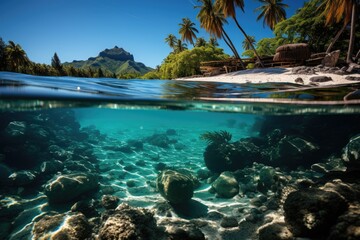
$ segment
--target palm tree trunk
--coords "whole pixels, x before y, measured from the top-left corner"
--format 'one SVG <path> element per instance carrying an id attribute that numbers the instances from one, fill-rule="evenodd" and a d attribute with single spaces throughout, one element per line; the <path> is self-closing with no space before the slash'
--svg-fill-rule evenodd
<path id="1" fill-rule="evenodd" d="M 330 52 L 332 48 L 339 38 L 344 31 L 347 25 L 348 25 L 348 21 L 347 23 L 345 23 L 335 36 L 331 41 L 326 51 L 327 54 L 330 53 Z"/>
<path id="2" fill-rule="evenodd" d="M 222 32 L 224 36 L 225 36 L 228 41 L 229 45 L 231 45 L 231 49 L 232 49 L 234 53 L 236 58 L 239 59 L 240 63 L 242 68 L 245 69 L 245 68 L 244 64 L 237 51 L 235 47 L 230 38 L 223 28 L 222 27 Z"/>
<path id="3" fill-rule="evenodd" d="M 262 68 L 263 66 L 264 68 L 264 65 L 261 59 L 253 45 L 250 40 L 248 36 L 244 30 L 240 25 L 235 17 L 233 17 L 234 20 L 237 26 L 243 34 L 247 40 L 249 42 L 251 47 L 255 54 Z"/>
<path id="4" fill-rule="evenodd" d="M 352 10 L 351 27 L 350 37 L 348 51 L 347 55 L 347 59 L 346 61 L 348 64 L 353 63 L 352 56 L 352 55 L 354 48 L 355 35 L 355 31 L 357 16 L 357 4 L 355 0 L 353 3 Z"/>

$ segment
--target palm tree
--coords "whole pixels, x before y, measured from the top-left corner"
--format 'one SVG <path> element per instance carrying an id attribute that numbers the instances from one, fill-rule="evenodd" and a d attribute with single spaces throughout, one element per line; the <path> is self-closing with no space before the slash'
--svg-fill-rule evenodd
<path id="1" fill-rule="evenodd" d="M 349 63 L 353 63 L 352 57 L 354 45 L 355 37 L 355 30 L 356 20 L 358 19 L 357 12 L 357 8 L 360 3 L 356 0 L 324 0 L 323 4 L 325 5 L 325 9 L 323 13 L 326 18 L 326 23 L 327 25 L 334 22 L 337 23 L 343 21 L 344 25 L 342 29 L 338 33 L 332 41 L 328 48 L 327 52 L 329 52 L 331 48 L 335 42 L 344 30 L 347 25 L 351 23 L 350 33 L 350 37 L 346 62 Z"/>
<path id="2" fill-rule="evenodd" d="M 244 10 L 244 1 L 242 0 L 216 0 L 215 3 L 216 7 L 221 11 L 222 11 L 225 17 L 229 17 L 228 16 L 232 17 L 235 22 L 237 26 L 243 34 L 249 43 L 262 67 L 264 67 L 264 66 L 255 48 L 251 42 L 248 36 L 244 30 L 240 25 L 236 18 L 236 7 L 239 7 L 243 12 Z"/>
<path id="3" fill-rule="evenodd" d="M 200 10 L 197 16 L 200 22 L 200 26 L 210 33 L 213 37 L 222 38 L 232 51 L 237 59 L 239 59 L 242 66 L 244 69 L 244 65 L 235 47 L 230 38 L 226 32 L 223 27 L 223 24 L 227 22 L 223 15 L 218 9 L 214 8 L 212 1 L 213 0 L 197 0 L 203 4 L 200 6 L 196 6 L 196 8 L 200 8 Z"/>
<path id="4" fill-rule="evenodd" d="M 210 37 L 209 42 L 208 40 L 209 45 L 213 46 L 214 47 L 220 46 L 219 45 L 215 37 Z"/>
<path id="5" fill-rule="evenodd" d="M 174 49 L 175 45 L 176 45 L 177 39 L 173 34 L 169 34 L 165 39 L 165 41 L 169 46 L 170 48 Z"/>
<path id="6" fill-rule="evenodd" d="M 27 56 L 25 51 L 23 50 L 19 44 L 15 44 L 13 41 L 9 41 L 9 43 L 6 47 L 5 51 L 6 53 L 7 59 L 11 66 L 11 69 L 17 71 L 18 73 L 20 65 L 21 66 L 27 65 L 31 62 L 30 61 Z"/>
<path id="7" fill-rule="evenodd" d="M 253 36 L 248 36 L 248 38 L 246 39 L 244 39 L 243 43 L 242 41 L 242 46 L 244 50 L 249 50 L 251 49 L 251 45 L 254 45 L 256 41 L 255 42 L 255 37 Z"/>
<path id="8" fill-rule="evenodd" d="M 191 43 L 193 46 L 194 44 L 194 39 L 196 39 L 197 38 L 195 33 L 198 33 L 198 31 L 194 26 L 196 25 L 188 18 L 183 18 L 182 20 L 183 22 L 179 24 L 180 27 L 179 32 L 180 36 L 181 34 L 181 40 L 184 41 Z"/>
<path id="9" fill-rule="evenodd" d="M 198 47 L 206 46 L 207 43 L 205 39 L 201 37 L 199 38 L 197 38 L 196 41 L 195 46 Z"/>
<path id="10" fill-rule="evenodd" d="M 177 53 L 179 53 L 185 50 L 187 50 L 187 46 L 186 43 L 185 43 L 180 39 L 178 39 L 175 44 L 174 48 L 174 52 Z"/>
<path id="11" fill-rule="evenodd" d="M 257 19 L 258 20 L 259 20 L 264 17 L 263 22 L 264 26 L 265 24 L 269 26 L 271 30 L 274 30 L 276 24 L 281 21 L 286 19 L 286 13 L 285 8 L 289 7 L 288 6 L 288 5 L 283 3 L 282 4 L 283 0 L 259 0 L 263 5 L 255 9 L 255 11 L 259 11 L 261 12 Z"/>

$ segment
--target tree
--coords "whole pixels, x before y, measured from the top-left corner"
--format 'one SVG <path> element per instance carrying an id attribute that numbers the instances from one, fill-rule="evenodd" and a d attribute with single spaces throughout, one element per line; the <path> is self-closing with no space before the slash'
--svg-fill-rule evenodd
<path id="1" fill-rule="evenodd" d="M 64 72 L 63 67 L 59 58 L 56 52 L 55 51 L 53 58 L 51 60 L 51 66 L 57 71 L 59 76 L 65 75 Z"/>
<path id="2" fill-rule="evenodd" d="M 201 37 L 196 39 L 195 47 L 207 46 L 206 45 L 207 43 L 205 39 Z"/>
<path id="3" fill-rule="evenodd" d="M 165 39 L 165 41 L 169 46 L 171 48 L 174 50 L 175 44 L 176 46 L 177 39 L 173 34 L 169 34 Z"/>
<path id="4" fill-rule="evenodd" d="M 244 39 L 242 43 L 242 46 L 244 50 L 249 50 L 251 49 L 251 45 L 253 45 L 254 47 L 254 45 L 256 41 L 255 42 L 255 37 L 253 36 L 248 36 L 248 38 Z"/>
<path id="5" fill-rule="evenodd" d="M 180 39 L 179 38 L 176 42 L 175 46 L 174 47 L 174 51 L 175 53 L 179 53 L 187 49 L 187 44 L 185 43 Z"/>
<path id="6" fill-rule="evenodd" d="M 195 33 L 198 33 L 198 31 L 194 26 L 196 25 L 188 18 L 183 18 L 182 21 L 183 22 L 179 24 L 180 26 L 179 33 L 181 36 L 181 40 L 184 41 L 188 42 L 193 45 L 194 45 L 194 39 L 196 39 L 197 38 Z"/>
<path id="7" fill-rule="evenodd" d="M 236 17 L 236 8 L 239 7 L 243 12 L 244 10 L 244 1 L 242 0 L 215 0 L 215 4 L 218 9 L 223 12 L 224 16 L 226 17 L 230 16 L 235 22 L 237 26 L 248 41 L 250 44 L 250 46 L 253 50 L 258 60 L 262 67 L 264 67 L 264 66 L 255 48 L 251 42 L 248 36 L 237 20 Z"/>
<path id="8" fill-rule="evenodd" d="M 197 18 L 200 22 L 200 26 L 203 28 L 213 36 L 219 38 L 223 38 L 225 42 L 229 47 L 231 49 L 235 56 L 235 58 L 239 59 L 242 66 L 244 69 L 244 65 L 235 47 L 230 38 L 226 32 L 223 27 L 223 24 L 227 22 L 222 13 L 218 9 L 213 6 L 212 0 L 197 0 L 203 4 L 199 6 L 196 6 L 196 8 L 200 8 L 200 10 L 197 16 Z"/>
<path id="9" fill-rule="evenodd" d="M 6 66 L 6 56 L 5 51 L 6 45 L 2 38 L 0 36 L 0 71 L 5 70 Z"/>
<path id="10" fill-rule="evenodd" d="M 9 44 L 6 46 L 5 51 L 7 58 L 7 60 L 10 65 L 10 70 L 14 71 L 19 72 L 20 67 L 29 65 L 30 63 L 30 61 L 27 56 L 25 51 L 23 50 L 19 44 L 15 44 L 13 41 L 9 41 Z"/>
<path id="11" fill-rule="evenodd" d="M 346 58 L 347 63 L 353 63 L 352 57 L 354 48 L 355 34 L 356 21 L 358 20 L 358 13 L 357 8 L 360 3 L 356 0 L 324 0 L 325 9 L 322 14 L 326 17 L 326 25 L 333 23 L 338 23 L 342 21 L 345 26 L 350 23 L 350 36 L 347 55 L 347 60 Z M 345 28 L 345 27 L 339 31 L 339 36 Z M 333 42 L 337 41 L 337 35 L 333 40 Z"/>
<path id="12" fill-rule="evenodd" d="M 286 13 L 285 8 L 289 7 L 288 6 L 288 5 L 283 3 L 282 4 L 283 0 L 259 0 L 263 5 L 255 9 L 255 11 L 260 11 L 260 15 L 258 16 L 257 20 L 259 20 L 264 17 L 263 22 L 264 26 L 265 24 L 269 26 L 271 30 L 274 30 L 276 24 L 286 19 Z"/>
<path id="13" fill-rule="evenodd" d="M 210 37 L 210 38 L 208 42 L 209 45 L 215 47 L 219 46 L 219 45 L 216 38 L 214 37 Z"/>

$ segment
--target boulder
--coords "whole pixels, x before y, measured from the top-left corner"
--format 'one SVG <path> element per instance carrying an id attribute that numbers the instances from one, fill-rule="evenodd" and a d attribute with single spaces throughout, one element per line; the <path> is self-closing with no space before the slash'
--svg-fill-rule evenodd
<path id="1" fill-rule="evenodd" d="M 98 238 L 99 240 L 120 239 L 140 239 L 159 240 L 166 239 L 163 231 L 158 228 L 157 224 L 152 212 L 146 209 L 142 208 L 135 208 L 131 207 L 126 204 L 120 204 L 116 210 L 112 212 L 108 215 L 103 217 L 103 221 L 100 228 Z"/>
<path id="2" fill-rule="evenodd" d="M 284 203 L 284 210 L 285 220 L 294 236 L 314 238 L 321 236 L 325 233 L 329 232 L 330 228 L 335 224 L 337 219 L 348 207 L 348 205 L 344 199 L 339 194 L 318 189 L 303 189 L 305 190 L 300 190 L 290 193 Z"/>
<path id="3" fill-rule="evenodd" d="M 12 138 L 21 138 L 25 136 L 27 126 L 26 122 L 20 121 L 13 121 L 8 124 L 8 125 L 5 129 L 5 137 Z"/>
<path id="4" fill-rule="evenodd" d="M 338 218 L 336 225 L 332 227 L 329 237 L 326 239 L 331 240 L 341 240 L 360 239 L 360 207 L 359 205 L 355 205 L 350 207 L 348 211 L 347 211 L 342 215 Z"/>
<path id="5" fill-rule="evenodd" d="M 80 213 L 67 215 L 61 214 L 52 215 L 48 214 L 43 216 L 38 220 L 34 224 L 32 232 L 33 236 L 33 239 L 89 239 L 91 235 L 92 228 L 85 216 Z"/>
<path id="6" fill-rule="evenodd" d="M 46 161 L 42 163 L 40 167 L 40 171 L 45 174 L 51 174 L 56 173 L 63 170 L 64 166 L 64 165 L 61 161 L 55 160 L 51 161 Z"/>
<path id="7" fill-rule="evenodd" d="M 334 51 L 325 55 L 324 59 L 322 61 L 322 65 L 326 66 L 327 67 L 335 67 L 338 61 L 340 54 L 340 50 L 335 50 L 337 51 Z"/>
<path id="8" fill-rule="evenodd" d="M 276 223 L 266 224 L 266 225 L 259 228 L 259 240 L 293 240 L 293 234 L 290 232 L 285 223 L 279 222 L 281 223 Z"/>
<path id="9" fill-rule="evenodd" d="M 167 200 L 171 203 L 175 204 L 179 204 L 187 202 L 192 198 L 194 189 L 194 183 L 193 179 L 186 174 L 173 170 L 168 169 L 161 172 L 159 174 L 156 181 L 157 188 L 161 195 Z"/>
<path id="10" fill-rule="evenodd" d="M 231 198 L 235 196 L 239 193 L 239 184 L 234 175 L 230 172 L 226 171 L 227 172 L 224 172 L 213 182 L 212 187 L 216 193 L 219 197 L 227 198 Z"/>
<path id="11" fill-rule="evenodd" d="M 11 174 L 8 178 L 9 178 L 11 183 L 16 186 L 18 187 L 25 186 L 31 184 L 35 181 L 36 177 L 34 173 L 30 171 L 25 171 L 25 170 L 23 171 L 19 171 Z"/>
<path id="12" fill-rule="evenodd" d="M 73 174 L 61 175 L 50 181 L 45 187 L 45 193 L 50 203 L 65 203 L 70 202 L 80 196 L 86 193 L 98 188 L 98 179 L 97 175 L 89 173 L 75 173 Z"/>
<path id="13" fill-rule="evenodd" d="M 275 147 L 271 153 L 272 165 L 278 166 L 282 166 L 293 169 L 299 166 L 307 166 L 313 163 L 318 160 L 316 154 L 320 148 L 317 145 L 303 138 L 295 136 L 284 136 L 279 142 L 277 147 Z"/>
<path id="14" fill-rule="evenodd" d="M 204 153 L 204 159 L 206 167 L 211 171 L 216 173 L 220 173 L 224 171 L 235 171 L 244 167 L 252 165 L 253 162 L 259 162 L 263 161 L 263 155 L 262 155 L 259 147 L 247 139 L 245 139 L 232 143 L 219 143 L 215 142 L 208 145 Z"/>
<path id="15" fill-rule="evenodd" d="M 276 49 L 276 53 L 274 56 L 273 61 L 280 61 L 278 62 L 285 61 L 304 61 L 310 58 L 311 54 L 308 44 L 303 43 L 300 43 L 296 44 L 289 44 L 283 45 L 279 47 Z"/>
<path id="16" fill-rule="evenodd" d="M 343 151 L 342 160 L 343 158 L 344 163 L 348 170 L 359 169 L 360 169 L 360 134 L 357 135 L 351 138 L 346 146 Z"/>
<path id="17" fill-rule="evenodd" d="M 118 205 L 120 200 L 119 197 L 111 195 L 104 195 L 101 200 L 101 203 L 104 208 L 108 210 L 111 209 L 115 209 Z"/>
<path id="18" fill-rule="evenodd" d="M 229 228 L 238 227 L 239 225 L 237 219 L 234 217 L 226 217 L 222 218 L 222 219 L 220 223 L 220 226 L 224 228 Z"/>
<path id="19" fill-rule="evenodd" d="M 319 83 L 324 82 L 333 81 L 331 77 L 325 76 L 314 76 L 310 78 L 309 81 L 313 83 Z"/>

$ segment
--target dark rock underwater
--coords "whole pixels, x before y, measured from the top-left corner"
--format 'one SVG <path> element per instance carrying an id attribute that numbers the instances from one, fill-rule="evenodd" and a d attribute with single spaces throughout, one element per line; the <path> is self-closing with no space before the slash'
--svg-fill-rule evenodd
<path id="1" fill-rule="evenodd" d="M 184 142 L 182 132 L 175 128 L 162 130 L 141 138 L 119 140 L 99 131 L 96 126 L 82 127 L 71 109 L 54 109 L 35 112 L 1 112 L 0 124 L 0 239 L 193 239 L 292 239 L 298 238 L 321 239 L 360 239 L 360 176 L 360 115 L 261 116 L 249 127 L 253 134 L 237 140 L 227 131 L 210 131 Z M 180 159 L 180 163 L 162 162 L 165 156 L 176 158 L 198 146 L 203 158 L 201 162 L 194 163 Z M 132 193 L 132 201 L 126 200 L 126 193 Z M 146 179 L 145 187 L 140 181 L 140 176 Z M 116 161 L 106 161 L 111 155 Z M 155 203 L 144 206 L 146 201 Z M 123 185 L 115 185 L 116 180 Z"/>

